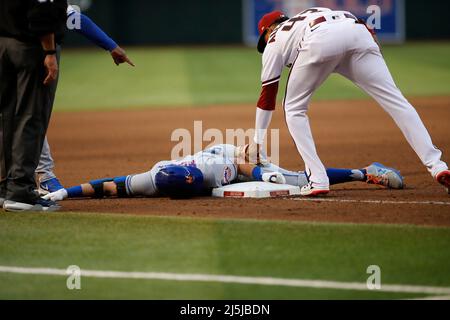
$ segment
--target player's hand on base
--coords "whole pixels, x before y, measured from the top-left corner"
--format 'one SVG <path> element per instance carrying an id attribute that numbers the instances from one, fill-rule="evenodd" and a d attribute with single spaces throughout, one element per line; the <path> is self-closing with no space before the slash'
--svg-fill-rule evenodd
<path id="1" fill-rule="evenodd" d="M 117 66 L 123 63 L 127 63 L 132 66 L 134 67 L 135 66 L 133 62 L 129 59 L 124 49 L 123 49 L 119 46 L 117 47 L 111 51 L 111 55 L 114 61 L 114 62 Z"/>
<path id="2" fill-rule="evenodd" d="M 58 76 L 58 63 L 56 55 L 47 55 L 45 58 L 44 63 L 44 67 L 45 65 L 47 75 L 44 81 L 44 85 L 48 85 L 55 81 L 57 81 L 56 80 Z"/>
<path id="3" fill-rule="evenodd" d="M 245 155 L 245 160 L 249 163 L 255 164 L 258 165 L 264 165 L 269 163 L 269 162 L 265 153 L 261 145 L 254 143 L 249 143 L 251 144 L 247 145 L 245 151 L 244 149 Z"/>
<path id="4" fill-rule="evenodd" d="M 68 196 L 67 190 L 65 189 L 61 189 L 59 190 L 48 194 L 43 197 L 46 200 L 57 201 L 61 201 L 67 198 Z"/>
<path id="5" fill-rule="evenodd" d="M 279 184 L 286 184 L 286 180 L 284 176 L 280 173 L 278 172 L 272 172 L 268 173 L 264 173 L 262 176 L 262 180 L 265 182 L 267 182 Z"/>

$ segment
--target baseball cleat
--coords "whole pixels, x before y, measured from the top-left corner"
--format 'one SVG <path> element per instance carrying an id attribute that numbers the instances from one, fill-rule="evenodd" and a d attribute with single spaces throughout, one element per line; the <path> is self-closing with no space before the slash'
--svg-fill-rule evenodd
<path id="1" fill-rule="evenodd" d="M 379 163 L 373 163 L 366 168 L 366 172 L 367 172 L 366 176 L 367 178 L 366 182 L 369 184 L 373 184 L 383 186 L 387 188 L 394 189 L 403 189 L 404 185 L 403 178 L 398 170 L 391 168 L 385 166 Z"/>
<path id="2" fill-rule="evenodd" d="M 58 179 L 56 177 L 42 182 L 40 182 L 38 191 L 41 196 L 45 195 L 49 193 L 52 193 L 64 188 Z"/>
<path id="3" fill-rule="evenodd" d="M 437 182 L 441 184 L 446 188 L 448 194 L 449 193 L 450 195 L 450 170 L 444 170 L 437 174 L 436 177 Z"/>
<path id="4" fill-rule="evenodd" d="M 300 193 L 303 196 L 307 196 L 312 197 L 316 196 L 325 195 L 329 193 L 329 187 L 321 186 L 317 186 L 313 185 L 311 182 L 301 188 Z"/>
<path id="5" fill-rule="evenodd" d="M 44 198 L 40 198 L 32 204 L 19 202 L 8 200 L 4 201 L 3 205 L 3 209 L 8 212 L 51 212 L 59 210 L 61 207 L 55 202 L 43 199 Z"/>

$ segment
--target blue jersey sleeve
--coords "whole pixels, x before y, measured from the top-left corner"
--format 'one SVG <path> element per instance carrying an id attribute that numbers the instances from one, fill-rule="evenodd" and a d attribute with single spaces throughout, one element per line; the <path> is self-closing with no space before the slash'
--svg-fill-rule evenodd
<path id="1" fill-rule="evenodd" d="M 94 43 L 98 46 L 106 50 L 111 51 L 118 46 L 116 42 L 112 39 L 101 29 L 88 17 L 86 15 L 74 12 L 70 15 L 76 14 L 80 14 L 81 25 L 81 29 L 76 29 L 76 31 Z"/>

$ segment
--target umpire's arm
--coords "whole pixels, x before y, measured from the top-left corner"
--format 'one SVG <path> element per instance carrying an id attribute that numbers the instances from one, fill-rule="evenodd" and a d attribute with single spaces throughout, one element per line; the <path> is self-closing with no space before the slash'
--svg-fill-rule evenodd
<path id="1" fill-rule="evenodd" d="M 56 80 L 58 72 L 58 65 L 56 55 L 55 33 L 63 33 L 65 27 L 67 4 L 67 0 L 33 0 L 31 5 L 28 10 L 27 15 L 29 26 L 28 26 L 31 33 L 39 38 L 43 49 L 45 53 L 44 65 L 47 71 L 47 74 L 43 84 L 47 85 Z"/>

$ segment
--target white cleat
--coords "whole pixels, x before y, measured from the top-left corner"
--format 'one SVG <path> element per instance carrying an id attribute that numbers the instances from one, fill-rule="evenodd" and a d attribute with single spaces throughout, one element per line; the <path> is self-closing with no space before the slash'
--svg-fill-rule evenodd
<path id="1" fill-rule="evenodd" d="M 300 193 L 302 196 L 313 197 L 317 196 L 324 195 L 328 194 L 330 190 L 328 186 L 317 186 L 310 182 L 311 183 L 309 183 L 301 188 Z"/>
<path id="2" fill-rule="evenodd" d="M 36 202 L 32 204 L 19 202 L 8 200 L 4 201 L 3 205 L 3 209 L 8 212 L 49 212 L 58 211 L 61 207 L 56 203 L 52 201 L 46 200 L 40 197 Z"/>

